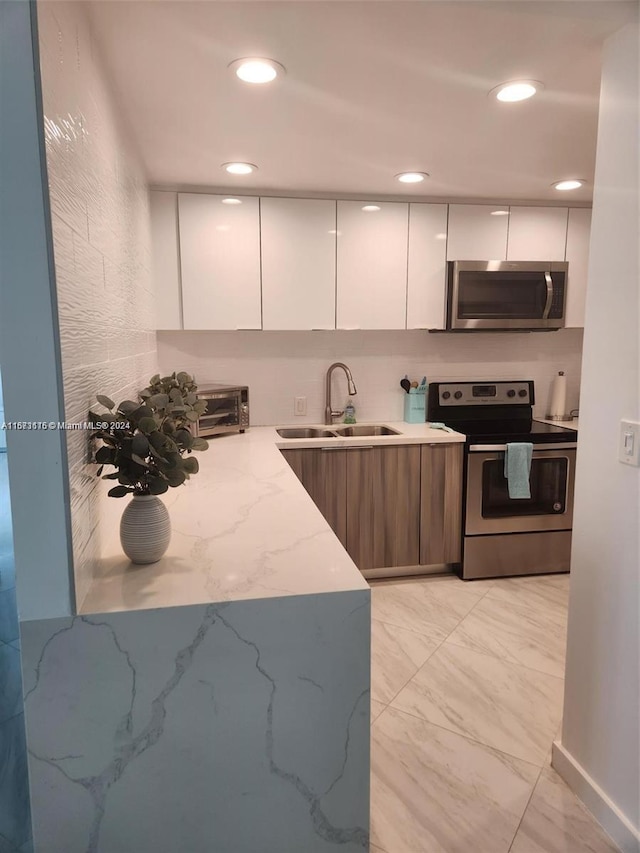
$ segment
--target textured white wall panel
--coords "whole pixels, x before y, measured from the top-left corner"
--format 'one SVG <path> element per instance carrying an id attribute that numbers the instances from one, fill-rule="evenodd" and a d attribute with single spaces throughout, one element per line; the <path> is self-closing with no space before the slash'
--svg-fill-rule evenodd
<path id="1" fill-rule="evenodd" d="M 398 381 L 407 373 L 411 379 L 445 380 L 534 379 L 536 391 L 535 415 L 540 417 L 547 413 L 551 381 L 558 370 L 564 370 L 567 376 L 569 409 L 578 408 L 582 344 L 582 329 L 571 329 L 550 333 L 533 333 L 458 335 L 436 335 L 421 331 L 236 332 L 194 332 L 178 331 L 158 333 L 158 356 L 161 370 L 182 369 L 194 373 L 201 386 L 208 380 L 221 380 L 250 385 L 251 422 L 256 425 L 284 423 L 322 422 L 324 415 L 324 375 L 333 361 L 345 361 L 351 369 L 358 389 L 354 402 L 358 420 L 403 420 L 404 395 Z M 334 404 L 343 408 L 347 395 L 346 382 L 341 371 L 334 374 Z M 294 399 L 298 396 L 307 396 L 307 417 L 294 417 Z"/>
<path id="2" fill-rule="evenodd" d="M 83 3 L 51 1 L 38 6 L 47 160 L 50 188 L 66 413 L 67 421 L 84 421 L 97 393 L 106 393 L 118 400 L 135 395 L 157 368 L 153 322 L 154 307 L 150 281 L 150 242 L 147 185 L 140 161 L 121 122 L 116 103 L 104 74 Z M 88 465 L 87 432 L 68 432 L 67 441 L 69 460 L 72 521 L 77 601 L 80 605 L 90 582 L 100 534 L 95 488 L 95 467 Z"/>

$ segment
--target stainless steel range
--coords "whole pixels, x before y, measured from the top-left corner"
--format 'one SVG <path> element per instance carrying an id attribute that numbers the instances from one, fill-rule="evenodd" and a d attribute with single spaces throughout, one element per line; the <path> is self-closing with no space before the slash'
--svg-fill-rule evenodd
<path id="1" fill-rule="evenodd" d="M 533 420 L 534 381 L 498 381 L 494 382 L 450 382 L 429 384 L 428 422 L 441 422 L 466 435 L 465 458 L 462 577 L 468 579 L 569 571 L 577 436 L 574 430 Z M 533 446 L 529 484 L 530 498 L 510 498 L 504 467 L 506 445 L 512 442 L 530 442 Z"/>

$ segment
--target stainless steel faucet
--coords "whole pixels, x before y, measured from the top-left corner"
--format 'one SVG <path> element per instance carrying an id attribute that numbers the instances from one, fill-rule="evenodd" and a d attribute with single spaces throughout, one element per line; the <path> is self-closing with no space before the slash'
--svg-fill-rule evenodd
<path id="1" fill-rule="evenodd" d="M 331 381 L 333 372 L 337 368 L 343 369 L 346 375 L 348 384 L 348 392 L 350 396 L 355 396 L 357 391 L 350 369 L 344 363 L 336 362 L 329 367 L 326 374 L 325 413 L 325 423 L 329 425 L 333 423 L 333 418 L 338 417 L 344 414 L 343 410 L 334 411 L 332 408 L 331 397 Z"/>

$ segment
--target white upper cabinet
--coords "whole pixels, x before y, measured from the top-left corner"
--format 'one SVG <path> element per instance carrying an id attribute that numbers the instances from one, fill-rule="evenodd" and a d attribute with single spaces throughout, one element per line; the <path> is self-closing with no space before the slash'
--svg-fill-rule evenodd
<path id="1" fill-rule="evenodd" d="M 171 330 L 182 329 L 182 316 L 178 246 L 177 197 L 177 193 L 171 192 L 151 191 L 150 196 L 150 211 L 152 254 L 152 282 L 156 300 L 156 328 L 160 330 Z"/>
<path id="2" fill-rule="evenodd" d="M 447 260 L 507 260 L 507 236 L 509 215 L 496 213 L 496 211 L 508 211 L 508 207 L 493 205 L 472 205 L 450 204 L 449 209 Z"/>
<path id="3" fill-rule="evenodd" d="M 567 232 L 567 208 L 516 206 L 511 206 L 510 211 L 509 223 L 507 259 L 517 261 L 564 261 Z"/>
<path id="4" fill-rule="evenodd" d="M 336 202 L 327 200 L 260 198 L 261 227 L 263 326 L 265 330 L 335 329 L 336 255 Z"/>
<path id="5" fill-rule="evenodd" d="M 447 242 L 447 204 L 432 204 L 410 203 L 409 215 L 407 310 L 407 329 L 443 329 L 445 318 L 446 250 Z"/>
<path id="6" fill-rule="evenodd" d="M 337 201 L 337 329 L 406 329 L 408 209 L 408 203 Z"/>
<path id="7" fill-rule="evenodd" d="M 569 210 L 566 251 L 566 259 L 569 264 L 566 310 L 566 327 L 583 327 L 585 318 L 585 302 L 586 298 L 591 220 L 592 210 L 587 208 L 573 208 Z"/>
<path id="8" fill-rule="evenodd" d="M 259 198 L 241 196 L 239 204 L 228 204 L 223 200 L 229 197 L 200 194 L 179 194 L 178 201 L 184 328 L 217 330 L 258 329 L 262 328 L 261 298 Z"/>

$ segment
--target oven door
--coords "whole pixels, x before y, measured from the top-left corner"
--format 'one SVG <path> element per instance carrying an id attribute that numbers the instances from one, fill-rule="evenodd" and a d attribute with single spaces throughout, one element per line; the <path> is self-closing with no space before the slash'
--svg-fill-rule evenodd
<path id="1" fill-rule="evenodd" d="M 227 391 L 218 393 L 199 393 L 198 398 L 205 401 L 207 405 L 206 411 L 202 415 L 196 424 L 195 431 L 197 435 L 204 436 L 236 431 L 241 428 L 241 405 L 240 392 Z"/>
<path id="2" fill-rule="evenodd" d="M 508 492 L 508 484 L 504 474 L 505 445 L 486 446 L 472 445 L 467 458 L 466 514 L 465 535 L 509 533 L 556 530 L 570 530 L 572 526 L 576 450 L 574 444 L 553 445 L 534 445 L 530 476 L 530 487 L 531 497 L 527 499 L 510 499 Z"/>

